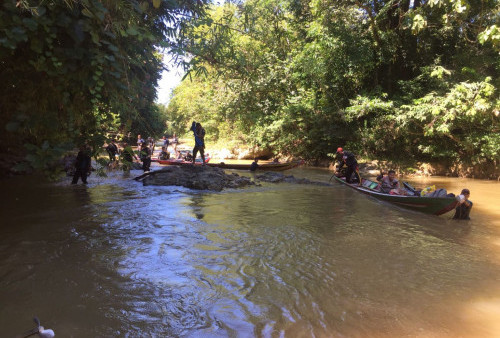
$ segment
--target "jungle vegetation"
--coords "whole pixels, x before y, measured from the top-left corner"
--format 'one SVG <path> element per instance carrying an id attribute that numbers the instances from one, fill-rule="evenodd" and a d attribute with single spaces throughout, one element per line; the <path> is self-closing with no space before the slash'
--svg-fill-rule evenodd
<path id="1" fill-rule="evenodd" d="M 0 138 L 0 154 L 19 150 L 19 145 L 26 149 L 28 164 L 36 169 L 47 170 L 66 152 L 86 142 L 96 153 L 108 138 L 127 138 L 131 132 L 149 136 L 162 134 L 167 119 L 155 103 L 157 83 L 164 68 L 162 52 L 176 47 L 179 30 L 184 21 L 203 15 L 207 0 L 146 1 L 124 0 L 7 0 L 0 3 L 0 124 L 3 128 Z"/>
<path id="2" fill-rule="evenodd" d="M 184 31 L 184 50 L 191 58 L 191 74 L 175 90 L 167 110 L 169 118 L 181 126 L 188 125 L 188 120 L 201 120 L 213 139 L 223 138 L 270 149 L 277 153 L 286 154 L 313 160 L 330 157 L 338 146 L 343 146 L 367 158 L 389 160 L 406 163 L 421 161 L 438 162 L 448 166 L 460 163 L 471 166 L 484 166 L 496 168 L 500 165 L 499 90 L 500 14 L 498 0 L 248 0 L 241 3 L 212 7 L 207 14 L 210 22 Z"/>
<path id="3" fill-rule="evenodd" d="M 278 153 L 314 160 L 327 158 L 341 145 L 365 157 L 401 161 L 435 161 L 451 166 L 457 163 L 498 168 L 500 161 L 499 113 L 500 7 L 497 0 L 252 0 L 217 3 L 205 0 L 4 0 L 0 7 L 0 123 L 5 129 L 0 135 L 0 152 L 8 152 L 12 147 L 24 145 L 30 166 L 43 170 L 67 151 L 84 142 L 90 142 L 97 150 L 111 135 L 162 134 L 166 120 L 171 131 L 182 133 L 192 120 L 202 122 L 211 141 L 222 140 L 257 146 Z M 157 83 L 164 68 L 162 54 L 165 50 L 188 70 L 186 78 L 175 90 L 167 108 L 155 104 Z"/>

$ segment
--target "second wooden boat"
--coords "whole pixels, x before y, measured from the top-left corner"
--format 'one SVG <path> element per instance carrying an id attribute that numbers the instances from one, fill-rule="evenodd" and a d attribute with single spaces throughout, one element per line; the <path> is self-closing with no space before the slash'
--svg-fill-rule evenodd
<path id="1" fill-rule="evenodd" d="M 336 181 L 353 189 L 360 192 L 371 196 L 380 200 L 388 202 L 404 208 L 410 209 L 429 214 L 440 215 L 450 211 L 454 209 L 458 202 L 454 197 L 431 197 L 409 196 L 386 194 L 376 190 L 376 186 L 365 184 L 360 186 L 357 184 L 349 184 L 342 178 L 334 177 Z M 362 184 L 365 181 L 364 178 Z"/>

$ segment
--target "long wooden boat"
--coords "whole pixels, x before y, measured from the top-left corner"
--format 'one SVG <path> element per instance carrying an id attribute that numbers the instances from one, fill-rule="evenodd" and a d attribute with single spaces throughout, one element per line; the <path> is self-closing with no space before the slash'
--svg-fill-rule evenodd
<path id="1" fill-rule="evenodd" d="M 272 163 L 263 163 L 258 165 L 257 170 L 262 171 L 282 171 L 286 170 L 291 169 L 299 165 L 302 162 L 298 161 L 296 162 Z M 212 162 L 206 164 L 212 167 L 217 167 L 225 169 L 248 170 L 250 170 L 251 164 L 233 163 L 228 163 L 220 162 L 218 163 Z"/>
<path id="2" fill-rule="evenodd" d="M 187 161 L 183 159 L 169 159 L 167 160 L 157 160 L 156 162 L 161 165 L 180 165 L 178 166 L 187 165 L 192 165 L 192 161 Z M 202 159 L 198 158 L 197 158 L 195 162 L 195 165 L 201 165 L 202 163 Z M 208 164 L 210 158 L 206 158 L 205 160 L 205 164 Z"/>
<path id="3" fill-rule="evenodd" d="M 344 179 L 334 176 L 336 181 L 362 193 L 369 195 L 380 200 L 392 203 L 398 206 L 422 212 L 428 214 L 441 215 L 454 209 L 458 202 L 454 197 L 430 197 L 408 196 L 384 194 L 369 186 L 347 183 Z"/>

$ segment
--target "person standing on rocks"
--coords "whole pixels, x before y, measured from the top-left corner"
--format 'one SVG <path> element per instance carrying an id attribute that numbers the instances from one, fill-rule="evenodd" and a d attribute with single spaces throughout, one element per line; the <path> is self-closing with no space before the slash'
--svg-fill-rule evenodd
<path id="1" fill-rule="evenodd" d="M 205 146 L 204 141 L 205 131 L 203 127 L 202 127 L 200 123 L 193 122 L 191 127 L 190 130 L 193 131 L 195 139 L 195 146 L 193 149 L 193 157 L 192 161 L 194 165 L 195 162 L 197 153 L 199 152 L 202 159 L 203 160 L 202 165 L 205 165 L 205 157 L 204 152 Z"/>

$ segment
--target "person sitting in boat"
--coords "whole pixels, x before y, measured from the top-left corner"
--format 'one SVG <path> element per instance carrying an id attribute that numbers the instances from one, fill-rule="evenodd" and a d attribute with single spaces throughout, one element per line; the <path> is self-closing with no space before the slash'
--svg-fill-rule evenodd
<path id="1" fill-rule="evenodd" d="M 258 160 L 260 159 L 256 158 L 255 158 L 250 167 L 250 171 L 254 172 L 255 171 L 256 171 L 259 165 L 258 164 Z"/>
<path id="2" fill-rule="evenodd" d="M 387 175 L 384 175 L 381 171 L 380 175 L 376 178 L 380 183 L 380 191 L 383 193 L 388 194 L 394 189 L 400 190 L 400 186 L 399 182 L 396 178 L 396 174 L 394 170 L 389 170 Z"/>
<path id="3" fill-rule="evenodd" d="M 338 161 L 337 172 L 341 172 L 340 171 L 345 164 L 347 168 L 345 177 L 347 183 L 360 183 L 361 181 L 358 170 L 358 164 L 354 154 L 350 152 L 342 150 L 344 149 L 340 147 L 337 150 L 337 157 L 338 159 L 342 158 L 343 159 Z"/>
<path id="4" fill-rule="evenodd" d="M 164 145 L 162 148 L 161 154 L 160 152 L 159 159 L 162 160 L 168 160 L 170 157 L 170 153 L 166 151 L 166 147 Z"/>
<path id="5" fill-rule="evenodd" d="M 459 203 L 455 210 L 455 214 L 452 219 L 457 219 L 470 220 L 470 219 L 469 215 L 473 204 L 468 198 L 470 197 L 470 190 L 468 189 L 464 189 L 460 192 L 462 193 L 456 197 Z"/>

